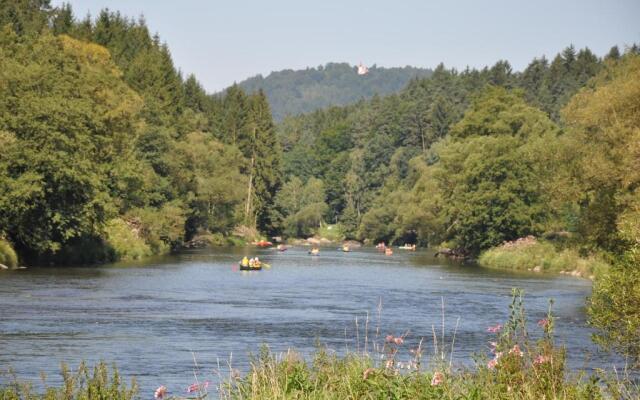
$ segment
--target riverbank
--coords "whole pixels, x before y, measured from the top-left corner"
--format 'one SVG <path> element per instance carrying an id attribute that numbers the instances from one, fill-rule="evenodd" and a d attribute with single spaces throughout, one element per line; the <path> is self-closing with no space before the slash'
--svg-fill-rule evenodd
<path id="1" fill-rule="evenodd" d="M 559 249 L 552 243 L 529 236 L 505 243 L 481 253 L 477 261 L 482 267 L 500 269 L 523 270 L 535 272 L 551 272 L 587 278 L 593 280 L 595 276 L 609 269 L 609 265 L 603 260 L 597 256 L 581 257 L 575 249 L 567 248 Z"/>

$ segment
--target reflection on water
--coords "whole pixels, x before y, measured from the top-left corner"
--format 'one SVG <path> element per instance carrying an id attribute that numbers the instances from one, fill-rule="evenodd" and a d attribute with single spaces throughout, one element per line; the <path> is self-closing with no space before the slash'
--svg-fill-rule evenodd
<path id="1" fill-rule="evenodd" d="M 430 342 L 432 325 L 441 330 L 441 298 L 445 300 L 445 326 L 448 343 L 459 316 L 454 359 L 460 364 L 470 362 L 472 354 L 486 351 L 489 336 L 486 326 L 505 321 L 512 287 L 524 288 L 529 318 L 533 323 L 545 315 L 550 297 L 555 299 L 558 339 L 568 347 L 568 359 L 572 368 L 603 366 L 609 359 L 597 353 L 585 324 L 584 299 L 590 292 L 590 282 L 571 278 L 487 270 L 472 266 L 463 266 L 433 258 L 430 252 L 398 252 L 390 258 L 369 249 L 346 253 L 324 249 L 319 257 L 308 256 L 305 249 L 294 249 L 281 253 L 269 249 L 256 251 L 262 260 L 272 264 L 273 268 L 257 272 L 238 272 L 235 263 L 250 249 L 236 248 L 219 250 L 202 250 L 140 262 L 93 267 L 33 269 L 0 273 L 0 368 L 13 367 L 20 377 L 36 378 L 41 370 L 54 379 L 62 361 L 75 365 L 81 360 L 115 362 L 126 376 L 136 375 L 144 394 L 160 383 L 182 388 L 192 380 L 192 352 L 196 354 L 204 374 L 209 376 L 219 361 L 224 367 L 232 354 L 233 368 L 246 369 L 249 353 L 256 353 L 263 342 L 277 352 L 293 347 L 309 355 L 317 341 L 339 351 L 357 348 L 355 318 L 359 320 L 361 338 L 368 313 L 371 336 L 378 324 L 377 305 L 382 302 L 380 333 L 399 335 L 409 330 L 408 345 L 415 345 L 423 335 Z"/>

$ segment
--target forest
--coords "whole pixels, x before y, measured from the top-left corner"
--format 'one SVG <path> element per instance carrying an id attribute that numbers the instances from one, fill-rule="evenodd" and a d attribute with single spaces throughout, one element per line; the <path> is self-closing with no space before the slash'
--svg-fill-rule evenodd
<path id="1" fill-rule="evenodd" d="M 284 117 L 307 113 L 331 106 L 342 106 L 369 99 L 375 95 L 388 95 L 399 91 L 404 88 L 411 79 L 427 77 L 431 74 L 431 70 L 407 66 L 405 67 L 387 68 L 374 65 L 369 68 L 367 73 L 363 75 L 356 74 L 357 67 L 344 63 L 329 63 L 314 68 L 308 68 L 304 70 L 290 70 L 274 71 L 265 77 L 258 75 L 239 82 L 238 86 L 248 92 L 253 92 L 263 89 L 269 101 L 275 121 L 281 122 Z"/>
<path id="2" fill-rule="evenodd" d="M 25 262 L 68 262 L 85 263 L 137 257 L 174 250 L 200 232 L 216 232 L 218 243 L 240 224 L 272 231 L 269 209 L 281 180 L 281 153 L 267 100 L 262 91 L 249 95 L 234 87 L 222 97 L 207 95 L 194 76 L 182 77 L 173 63 L 168 47 L 147 29 L 144 20 L 135 21 L 105 9 L 94 19 L 76 20 L 69 5 L 53 9 L 48 1 L 4 3 L 0 19 L 0 69 L 2 76 L 0 108 L 0 230 Z"/>
<path id="3" fill-rule="evenodd" d="M 169 50 L 157 34 L 151 34 L 143 18 L 134 20 L 106 9 L 93 18 L 77 18 L 69 5 L 54 8 L 48 0 L 0 2 L 0 263 L 6 265 L 105 262 L 178 250 L 196 236 L 206 236 L 213 245 L 262 236 L 310 237 L 327 224 L 335 224 L 345 238 L 367 242 L 409 243 L 450 249 L 461 257 L 474 258 L 495 247 L 530 235 L 547 241 L 555 250 L 572 249 L 582 257 L 598 256 L 612 266 L 596 276 L 590 310 L 593 325 L 604 329 L 598 340 L 628 354 L 640 355 L 640 295 L 640 52 L 637 45 L 622 49 L 615 46 L 601 58 L 587 48 L 567 47 L 552 59 L 536 58 L 521 73 L 515 70 L 503 59 L 490 67 L 460 71 L 440 65 L 425 77 L 413 78 L 400 92 L 296 116 L 302 109 L 291 109 L 281 123 L 275 123 L 266 93 L 232 86 L 222 94 L 208 94 L 193 75 L 184 77 L 174 64 Z"/>

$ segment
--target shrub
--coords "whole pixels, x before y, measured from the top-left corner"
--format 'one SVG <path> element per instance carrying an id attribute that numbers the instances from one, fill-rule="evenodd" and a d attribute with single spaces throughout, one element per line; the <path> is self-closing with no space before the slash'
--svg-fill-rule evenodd
<path id="1" fill-rule="evenodd" d="M 106 239 L 108 243 L 113 249 L 116 259 L 121 260 L 133 260 L 142 258 L 154 254 L 151 248 L 139 235 L 139 231 L 120 218 L 109 220 L 105 229 Z"/>
<path id="2" fill-rule="evenodd" d="M 18 265 L 18 259 L 17 255 L 15 251 L 9 242 L 1 238 L 0 239 L 0 263 L 10 268 L 16 268 Z"/>
<path id="3" fill-rule="evenodd" d="M 607 349 L 613 349 L 628 357 L 636 366 L 640 366 L 640 251 L 631 251 L 620 258 L 608 272 L 597 277 L 594 283 L 593 291 L 588 303 L 589 323 L 600 330 L 593 337 L 597 343 Z"/>
<path id="4" fill-rule="evenodd" d="M 480 265 L 491 268 L 510 269 L 535 270 L 554 272 L 573 271 L 582 276 L 590 276 L 605 271 L 609 266 L 598 257 L 592 256 L 586 258 L 580 257 L 577 251 L 570 249 L 559 250 L 549 241 L 539 241 L 532 237 L 527 237 L 508 242 L 483 252 L 478 259 Z"/>

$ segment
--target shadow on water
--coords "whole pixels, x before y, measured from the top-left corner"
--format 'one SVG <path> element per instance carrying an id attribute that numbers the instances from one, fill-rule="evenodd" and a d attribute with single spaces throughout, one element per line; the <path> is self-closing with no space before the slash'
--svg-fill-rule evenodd
<path id="1" fill-rule="evenodd" d="M 549 298 L 555 298 L 559 341 L 567 346 L 569 365 L 573 368 L 602 366 L 612 361 L 604 354 L 599 353 L 589 339 L 590 332 L 585 323 L 584 298 L 590 294 L 591 282 L 567 277 L 489 270 L 473 265 L 463 265 L 434 257 L 431 250 L 412 252 L 398 250 L 390 257 L 368 248 L 345 253 L 332 248 L 323 248 L 318 257 L 307 255 L 308 248 L 293 248 L 285 252 L 245 247 L 186 251 L 180 254 L 102 266 L 37 268 L 0 274 L 0 365 L 13 367 L 20 376 L 37 379 L 40 370 L 55 378 L 61 360 L 75 366 L 80 360 L 116 362 L 124 375 L 138 377 L 144 394 L 160 383 L 183 387 L 192 377 L 192 352 L 196 353 L 204 371 L 210 371 L 233 354 L 233 367 L 246 370 L 249 352 L 256 353 L 263 342 L 277 352 L 293 347 L 307 355 L 311 353 L 317 340 L 338 351 L 357 348 L 356 337 L 364 337 L 364 322 L 368 316 L 371 336 L 379 322 L 381 335 L 409 333 L 408 346 L 416 345 L 421 337 L 430 338 L 433 326 L 441 327 L 441 300 L 445 302 L 445 332 L 450 336 L 459 317 L 454 361 L 469 364 L 472 354 L 484 351 L 491 337 L 485 327 L 506 320 L 512 287 L 525 289 L 528 314 L 533 324 L 545 315 Z M 237 272 L 237 263 L 244 255 L 257 256 L 274 267 L 258 272 Z M 382 313 L 378 323 L 376 308 L 381 301 Z M 355 324 L 356 316 L 360 321 L 358 333 Z"/>

